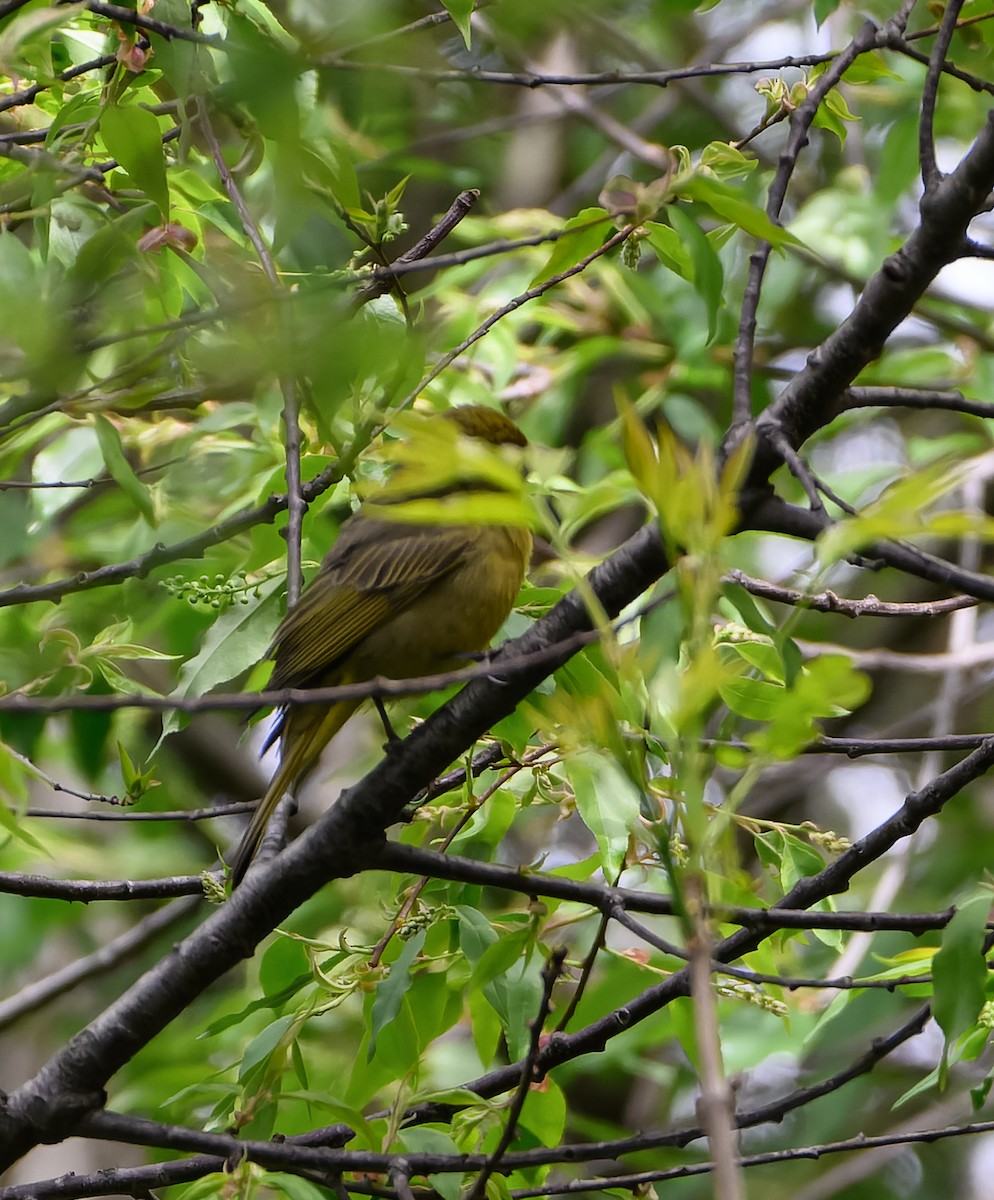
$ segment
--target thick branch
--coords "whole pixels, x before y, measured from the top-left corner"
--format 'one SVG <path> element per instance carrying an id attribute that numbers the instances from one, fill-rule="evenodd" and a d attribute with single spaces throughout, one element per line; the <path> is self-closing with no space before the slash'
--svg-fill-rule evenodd
<path id="1" fill-rule="evenodd" d="M 860 371 L 880 355 L 888 338 L 943 267 L 960 255 L 970 222 L 981 209 L 994 184 L 994 115 L 990 114 L 981 132 L 955 171 L 938 182 L 921 201 L 921 221 L 901 248 L 888 258 L 867 284 L 851 315 L 809 356 L 805 367 L 798 372 L 756 424 L 760 438 L 750 480 L 751 486 L 762 486 L 782 460 L 763 435 L 769 427 L 779 426 L 795 449 L 845 410 L 845 392 Z"/>
<path id="2" fill-rule="evenodd" d="M 413 733 L 303 835 L 270 862 L 257 868 L 228 902 L 48 1061 L 35 1077 L 10 1096 L 0 1110 L 0 1170 L 11 1164 L 40 1141 L 60 1140 L 78 1126 L 81 1119 L 102 1106 L 104 1086 L 112 1075 L 227 970 L 252 954 L 259 941 L 326 882 L 352 874 L 363 860 L 364 847 L 376 842 L 413 797 L 499 719 L 504 716 L 559 664 L 553 661 L 507 681 L 475 680 Z M 666 561 L 656 529 L 646 526 L 592 572 L 587 580 L 607 614 L 612 617 L 649 587 L 666 570 Z M 523 655 L 555 644 L 570 634 L 591 626 L 591 618 L 579 592 L 573 591 L 507 650 Z"/>

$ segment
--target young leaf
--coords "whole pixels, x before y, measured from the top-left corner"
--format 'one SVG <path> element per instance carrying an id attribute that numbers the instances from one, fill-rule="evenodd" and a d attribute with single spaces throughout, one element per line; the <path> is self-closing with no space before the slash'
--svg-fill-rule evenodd
<path id="1" fill-rule="evenodd" d="M 645 227 L 648 231 L 648 242 L 662 264 L 684 279 L 692 282 L 694 273 L 693 263 L 687 248 L 675 228 L 658 222 L 647 222 Z"/>

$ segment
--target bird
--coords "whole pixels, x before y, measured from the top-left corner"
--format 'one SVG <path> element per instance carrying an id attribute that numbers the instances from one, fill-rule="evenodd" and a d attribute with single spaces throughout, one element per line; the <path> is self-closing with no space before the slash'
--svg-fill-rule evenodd
<path id="1" fill-rule="evenodd" d="M 532 538 L 525 522 L 500 524 L 500 500 L 521 487 L 521 475 L 479 444 L 526 446 L 526 436 L 508 416 L 482 404 L 450 408 L 441 418 L 428 418 L 425 428 L 443 436 L 425 441 L 423 455 L 416 437 L 398 457 L 401 466 L 344 524 L 316 575 L 278 627 L 267 656 L 276 660 L 269 687 L 276 690 L 347 685 L 382 677 L 405 679 L 442 672 L 461 665 L 488 645 L 515 604 L 531 556 Z M 266 748 L 279 739 L 282 759 L 231 861 L 232 886 L 238 887 L 253 859 L 277 802 L 314 769 L 325 746 L 364 702 L 360 699 L 282 708 Z M 446 520 L 438 505 L 455 504 L 455 519 Z"/>

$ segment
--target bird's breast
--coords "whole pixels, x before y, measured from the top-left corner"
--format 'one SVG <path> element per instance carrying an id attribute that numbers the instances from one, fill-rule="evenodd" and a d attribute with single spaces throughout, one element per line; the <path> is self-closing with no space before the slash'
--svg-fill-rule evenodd
<path id="1" fill-rule="evenodd" d="M 519 591 L 531 550 L 531 536 L 525 528 L 494 526 L 467 527 L 467 553 L 459 564 L 402 610 L 391 615 L 376 631 L 356 647 L 350 665 L 354 670 L 353 678 L 389 677 L 405 678 L 434 673 L 462 665 L 459 656 L 485 649 L 510 612 Z"/>

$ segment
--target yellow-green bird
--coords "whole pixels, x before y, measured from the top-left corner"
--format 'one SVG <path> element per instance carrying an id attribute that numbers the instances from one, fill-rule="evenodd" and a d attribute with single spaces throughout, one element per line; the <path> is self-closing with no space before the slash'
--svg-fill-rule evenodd
<path id="1" fill-rule="evenodd" d="M 500 523 L 504 511 L 513 515 L 521 476 L 482 448 L 460 455 L 456 437 L 436 440 L 419 462 L 417 448 L 407 454 L 407 466 L 345 522 L 317 575 L 277 629 L 269 654 L 276 659 L 270 686 L 273 690 L 346 685 L 382 677 L 402 679 L 437 673 L 465 664 L 466 655 L 483 650 L 512 610 L 530 557 L 532 538 L 524 523 Z M 276 803 L 314 768 L 325 746 L 360 706 L 361 699 L 283 709 L 273 738 L 281 739 L 281 762 L 231 863 L 236 886 L 252 861 Z M 447 412 L 459 435 L 493 445 L 526 445 L 524 434 L 508 417 L 485 406 L 464 406 Z M 450 500 L 465 519 L 447 520 L 441 509 Z"/>

